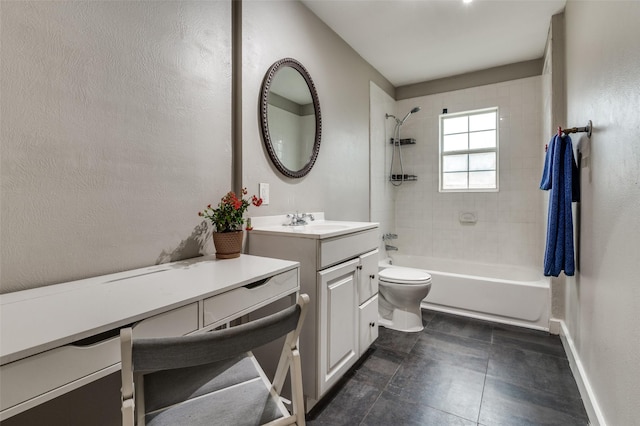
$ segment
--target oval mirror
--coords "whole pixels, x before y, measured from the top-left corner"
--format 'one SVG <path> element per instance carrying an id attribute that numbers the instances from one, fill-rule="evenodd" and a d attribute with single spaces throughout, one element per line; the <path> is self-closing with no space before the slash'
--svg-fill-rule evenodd
<path id="1" fill-rule="evenodd" d="M 300 178 L 309 173 L 315 162 L 319 151 L 321 136 L 321 118 L 319 101 L 315 87 L 309 74 L 302 64 L 291 58 L 285 58 L 274 63 L 265 75 L 261 90 L 260 107 L 262 136 L 268 154 L 276 168 L 286 176 L 293 178 Z"/>

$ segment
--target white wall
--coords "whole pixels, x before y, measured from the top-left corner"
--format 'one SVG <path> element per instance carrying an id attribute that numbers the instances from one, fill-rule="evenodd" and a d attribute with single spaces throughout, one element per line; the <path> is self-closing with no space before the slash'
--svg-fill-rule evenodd
<path id="1" fill-rule="evenodd" d="M 1 2 L 0 7 L 2 50 L 0 81 L 1 145 L 1 292 L 9 292 L 195 256 L 212 246 L 196 213 L 230 188 L 231 174 L 230 128 L 231 114 L 230 65 L 230 2 L 121 2 L 99 1 L 54 2 Z"/>
<path id="2" fill-rule="evenodd" d="M 546 140 L 541 131 L 541 77 L 538 76 L 461 90 L 403 100 L 397 103 L 398 114 L 402 117 L 416 105 L 423 109 L 412 115 L 402 127 L 402 138 L 416 138 L 417 145 L 402 146 L 405 173 L 418 175 L 418 181 L 405 183 L 397 189 L 395 208 L 396 230 L 399 236 L 397 245 L 402 253 L 408 254 L 461 259 L 478 262 L 513 264 L 540 268 L 542 261 L 542 191 L 538 190 L 543 158 L 542 154 Z M 438 116 L 445 107 L 451 113 L 495 106 L 499 107 L 499 192 L 477 193 L 439 193 L 438 188 Z M 458 219 L 459 212 L 476 212 L 478 221 L 475 225 L 461 224 Z"/>
<path id="3" fill-rule="evenodd" d="M 391 87 L 388 82 L 321 21 L 299 2 L 268 1 L 244 1 L 243 9 L 243 181 L 250 194 L 258 192 L 258 182 L 270 183 L 270 205 L 250 209 L 249 214 L 253 216 L 274 215 L 292 212 L 325 211 L 329 220 L 369 220 L 369 80 Z M 314 167 L 305 178 L 292 179 L 282 176 L 270 162 L 263 145 L 257 113 L 261 85 L 266 72 L 273 63 L 285 57 L 291 57 L 301 62 L 311 75 L 319 96 L 322 119 L 322 137 L 319 156 Z"/>
<path id="4" fill-rule="evenodd" d="M 602 415 L 601 419 L 610 425 L 637 425 L 640 396 L 640 328 L 637 323 L 640 303 L 640 280 L 638 276 L 640 229 L 640 136 L 640 50 L 637 42 L 640 38 L 640 2 L 609 1 L 605 2 L 569 1 L 566 8 L 566 73 L 568 126 L 582 126 L 591 118 L 595 131 L 590 141 L 583 135 L 578 140 L 583 143 L 589 142 L 590 153 L 581 171 L 580 240 L 578 269 L 575 279 L 567 282 L 566 307 L 566 324 Z"/>
<path id="5" fill-rule="evenodd" d="M 379 223 L 381 234 L 396 232 L 395 215 L 395 208 L 396 190 L 389 182 L 389 173 L 391 161 L 391 154 L 392 146 L 389 142 L 393 135 L 395 121 L 391 118 L 387 119 L 386 114 L 396 115 L 396 101 L 373 82 L 370 86 L 370 179 L 370 191 L 371 215 L 370 220 Z M 384 243 L 380 239 L 380 254 L 384 255 Z M 388 244 L 394 245 L 396 241 L 389 241 Z"/>

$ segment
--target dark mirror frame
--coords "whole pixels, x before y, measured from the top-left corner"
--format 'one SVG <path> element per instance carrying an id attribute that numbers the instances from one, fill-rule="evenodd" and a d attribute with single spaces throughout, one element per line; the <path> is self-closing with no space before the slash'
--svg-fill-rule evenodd
<path id="1" fill-rule="evenodd" d="M 284 175 L 291 178 L 299 178 L 303 177 L 309 173 L 316 161 L 319 151 L 321 139 L 321 117 L 319 100 L 314 83 L 306 69 L 301 63 L 294 59 L 290 58 L 284 58 L 274 63 L 269 69 L 266 74 L 262 84 L 260 98 L 260 121 L 263 140 L 269 156 L 275 167 Z M 301 170 L 291 170 L 286 167 L 277 156 L 273 146 L 269 131 L 268 118 L 268 102 L 269 94 L 272 82 L 278 70 L 283 67 L 291 67 L 298 71 L 304 79 L 310 91 L 315 112 L 315 138 L 311 156 L 306 165 Z"/>

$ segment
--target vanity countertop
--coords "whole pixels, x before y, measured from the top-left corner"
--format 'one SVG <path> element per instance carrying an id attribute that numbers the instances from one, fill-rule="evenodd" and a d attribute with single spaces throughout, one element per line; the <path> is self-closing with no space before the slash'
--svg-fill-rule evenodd
<path id="1" fill-rule="evenodd" d="M 126 325 L 158 313 L 225 292 L 298 267 L 298 263 L 262 257 L 243 255 L 236 259 L 216 260 L 214 254 L 196 258 L 33 289 L 0 295 L 0 333 L 2 340 L 0 347 L 0 363 L 5 364 L 18 359 Z"/>
<path id="2" fill-rule="evenodd" d="M 282 224 L 286 222 L 286 216 L 256 217 L 252 218 L 253 229 L 250 231 L 251 233 L 315 239 L 325 239 L 377 228 L 379 224 L 374 222 L 340 221 L 324 220 L 324 213 L 313 213 L 315 220 L 308 220 L 306 225 L 301 225 L 291 226 Z"/>

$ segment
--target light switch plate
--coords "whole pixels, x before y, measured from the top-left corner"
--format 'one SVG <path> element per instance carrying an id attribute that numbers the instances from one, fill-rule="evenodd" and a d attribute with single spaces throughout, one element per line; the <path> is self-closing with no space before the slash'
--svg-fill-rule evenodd
<path id="1" fill-rule="evenodd" d="M 269 184 L 267 183 L 259 183 L 259 196 L 262 200 L 262 204 L 264 205 L 268 205 L 269 203 Z"/>

